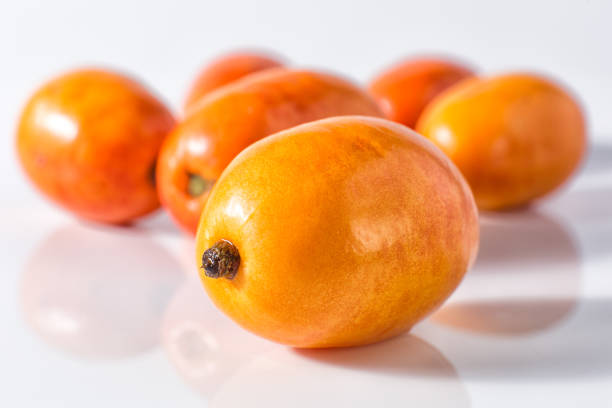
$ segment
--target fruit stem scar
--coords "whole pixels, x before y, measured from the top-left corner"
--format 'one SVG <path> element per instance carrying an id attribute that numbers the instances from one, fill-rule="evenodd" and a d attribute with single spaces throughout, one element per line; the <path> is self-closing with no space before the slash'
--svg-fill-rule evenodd
<path id="1" fill-rule="evenodd" d="M 204 178 L 197 174 L 192 173 L 188 173 L 188 177 L 187 190 L 188 194 L 193 197 L 197 197 L 201 195 L 208 190 L 212 186 L 213 182 Z"/>
<path id="2" fill-rule="evenodd" d="M 240 255 L 237 248 L 230 241 L 224 240 L 220 240 L 202 254 L 202 263 L 201 267 L 207 277 L 216 279 L 222 277 L 231 280 L 234 278 L 238 270 L 240 263 Z"/>
<path id="3" fill-rule="evenodd" d="M 156 185 L 156 164 L 157 166 L 156 160 L 149 168 L 147 176 L 150 183 L 155 187 Z"/>

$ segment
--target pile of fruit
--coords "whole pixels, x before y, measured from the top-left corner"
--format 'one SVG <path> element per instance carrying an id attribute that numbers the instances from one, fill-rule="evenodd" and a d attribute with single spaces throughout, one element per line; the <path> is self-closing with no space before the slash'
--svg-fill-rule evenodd
<path id="1" fill-rule="evenodd" d="M 564 87 L 542 76 L 525 73 L 484 76 L 457 62 L 431 58 L 408 59 L 386 70 L 364 88 L 333 74 L 295 68 L 259 53 L 236 53 L 220 58 L 203 69 L 188 94 L 182 114 L 177 117 L 144 86 L 123 74 L 93 69 L 68 72 L 44 84 L 29 100 L 19 120 L 16 149 L 26 174 L 44 195 L 81 218 L 112 224 L 127 224 L 163 206 L 182 229 L 196 236 L 196 255 L 202 283 L 214 303 L 241 326 L 268 339 L 298 347 L 335 347 L 368 344 L 403 333 L 442 304 L 455 289 L 476 258 L 479 236 L 478 209 L 490 211 L 522 207 L 560 187 L 576 170 L 585 152 L 586 134 L 584 116 L 576 100 Z"/>

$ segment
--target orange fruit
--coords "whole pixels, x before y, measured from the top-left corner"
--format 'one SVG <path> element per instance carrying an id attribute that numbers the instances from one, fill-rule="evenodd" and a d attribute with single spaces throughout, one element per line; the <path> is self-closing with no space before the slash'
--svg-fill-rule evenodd
<path id="1" fill-rule="evenodd" d="M 520 206 L 545 195 L 559 187 L 577 168 L 585 152 L 586 140 L 585 122 L 580 106 L 569 93 L 557 84 L 541 76 L 517 73 L 482 79 L 471 79 L 452 87 L 429 105 L 417 125 L 417 131 L 431 140 L 449 156 L 462 172 L 471 187 L 479 207 L 486 210 L 494 210 Z"/>
<path id="2" fill-rule="evenodd" d="M 435 146 L 406 127 L 383 119 L 350 116 L 332 118 L 301 125 L 261 140 L 242 152 L 225 171 L 212 191 L 200 221 L 196 242 L 197 261 L 202 267 L 200 275 L 207 292 L 218 307 L 246 329 L 271 340 L 297 347 L 328 347 L 353 346 L 376 342 L 404 332 L 439 306 L 455 289 L 475 257 L 478 241 L 477 211 L 470 190 L 457 169 Z"/>
<path id="3" fill-rule="evenodd" d="M 413 128 L 423 110 L 435 97 L 448 88 L 462 80 L 474 75 L 473 71 L 467 67 L 447 60 L 431 58 L 415 58 L 403 61 L 392 66 L 373 79 L 369 86 L 369 90 L 378 102 L 388 118 Z"/>
<path id="4" fill-rule="evenodd" d="M 159 207 L 155 178 L 157 156 L 163 141 L 175 123 L 170 111 L 141 84 L 120 74 L 101 70 L 77 70 L 58 77 L 43 85 L 30 99 L 21 115 L 17 135 L 17 147 L 19 158 L 26 174 L 42 193 L 66 209 L 83 218 L 106 223 L 125 223 L 154 211 Z"/>
<path id="5" fill-rule="evenodd" d="M 271 68 L 279 67 L 284 64 L 270 56 L 255 52 L 237 52 L 222 56 L 202 68 L 191 87 L 184 103 L 183 111 L 188 112 L 203 96 L 220 87 L 228 84 L 255 72 Z"/>
<path id="6" fill-rule="evenodd" d="M 258 140 L 274 133 L 305 122 L 332 116 L 354 114 L 383 116 L 376 104 L 366 92 L 353 84 L 337 76 L 304 70 L 274 69 L 247 77 L 223 88 L 205 98 L 194 112 L 177 125 L 165 143 L 160 154 L 157 176 L 161 201 L 178 224 L 190 233 L 195 234 L 199 218 L 211 187 L 231 160 L 246 147 Z"/>

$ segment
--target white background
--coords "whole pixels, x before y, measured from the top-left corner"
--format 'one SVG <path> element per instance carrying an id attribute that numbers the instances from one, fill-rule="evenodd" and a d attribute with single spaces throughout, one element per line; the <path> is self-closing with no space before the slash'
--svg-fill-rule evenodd
<path id="1" fill-rule="evenodd" d="M 115 1 L 22 0 L 0 3 L 0 146 L 1 232 L 0 323 L 2 328 L 0 381 L 2 406 L 105 406 L 116 400 L 119 406 L 202 406 L 202 400 L 214 406 L 252 406 L 264 401 L 270 406 L 327 404 L 476 407 L 507 406 L 612 406 L 612 339 L 610 325 L 612 314 L 612 146 L 612 24 L 612 2 L 608 1 L 347 1 Z M 125 264 L 121 246 L 83 255 L 66 264 L 65 252 L 78 242 L 97 242 L 97 234 L 118 234 L 127 239 L 165 248 L 177 268 L 193 275 L 188 240 L 176 233 L 163 214 L 135 232 L 100 230 L 81 225 L 41 200 L 27 185 L 16 165 L 13 147 L 16 118 L 27 97 L 44 79 L 75 66 L 100 65 L 123 70 L 142 79 L 176 110 L 193 77 L 205 61 L 227 50 L 254 46 L 274 51 L 296 66 L 318 67 L 344 74 L 363 83 L 391 62 L 410 54 L 447 54 L 463 58 L 485 74 L 511 70 L 533 70 L 554 75 L 580 96 L 588 116 L 594 149 L 586 168 L 568 190 L 527 213 L 494 217 L 483 227 L 488 233 L 480 261 L 438 319 L 428 320 L 414 330 L 415 335 L 368 349 L 307 356 L 253 338 L 229 325 L 211 309 L 203 318 L 184 316 L 207 346 L 217 352 L 214 358 L 190 349 L 197 367 L 186 370 L 199 378 L 217 377 L 219 384 L 183 384 L 171 347 L 156 337 L 147 352 L 120 359 L 75 357 L 73 341 L 63 353 L 27 322 L 28 273 L 32 268 L 42 273 L 63 264 L 68 273 L 55 296 L 38 305 L 46 313 L 53 310 L 55 300 L 69 298 L 60 311 L 93 307 L 81 298 L 69 303 L 82 284 L 98 286 L 100 269 L 90 270 L 89 262 L 101 262 L 105 268 L 128 274 L 139 265 Z M 116 331 L 138 323 L 112 318 L 140 304 L 129 296 L 117 304 L 109 291 L 84 317 L 96 327 L 103 320 Z M 485 334 L 451 317 L 454 305 L 465 306 L 485 322 Z M 37 259 L 41 246 L 59 231 L 65 236 L 45 251 L 60 254 L 48 264 Z M 116 274 L 101 281 L 124 289 L 126 280 Z M 142 290 L 137 278 L 126 290 Z M 85 334 L 104 337 L 104 327 Z M 80 268 L 94 274 L 77 279 Z"/>
<path id="2" fill-rule="evenodd" d="M 100 65 L 121 69 L 141 78 L 175 107 L 179 106 L 194 75 L 207 59 L 237 47 L 262 47 L 276 52 L 298 66 L 319 67 L 342 73 L 364 83 L 376 73 L 394 61 L 406 55 L 425 53 L 449 54 L 463 58 L 485 73 L 513 70 L 535 70 L 551 74 L 569 85 L 584 100 L 594 135 L 598 137 L 612 133 L 612 54 L 610 50 L 612 2 L 604 0 L 550 1 L 521 0 L 507 1 L 409 1 L 399 0 L 289 1 L 285 0 L 247 1 L 226 0 L 220 1 L 137 1 L 21 0 L 1 2 L 0 9 L 0 112 L 2 141 L 11 144 L 16 114 L 34 88 L 48 77 L 75 66 Z M 2 150 L 2 166 L 13 160 L 11 147 Z"/>

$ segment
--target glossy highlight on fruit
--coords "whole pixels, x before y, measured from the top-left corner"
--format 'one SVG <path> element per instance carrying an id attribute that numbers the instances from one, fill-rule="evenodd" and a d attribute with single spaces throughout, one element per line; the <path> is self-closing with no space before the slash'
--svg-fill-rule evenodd
<path id="1" fill-rule="evenodd" d="M 105 223 L 125 223 L 151 212 L 160 207 L 155 184 L 155 170 L 158 152 L 164 139 L 176 123 L 166 107 L 141 84 L 123 75 L 103 70 L 85 69 L 67 73 L 46 83 L 31 97 L 21 115 L 17 133 L 17 147 L 19 158 L 26 174 L 42 193 L 66 209 L 83 218 Z"/>
<path id="2" fill-rule="evenodd" d="M 515 73 L 483 79 L 472 79 L 456 85 L 432 102 L 423 114 L 417 126 L 417 131 L 435 143 L 454 161 L 469 183 L 479 207 L 486 210 L 505 209 L 524 205 L 553 191 L 569 178 L 577 168 L 585 152 L 586 140 L 585 121 L 580 107 L 572 95 L 557 84 L 541 76 L 522 73 Z"/>
<path id="3" fill-rule="evenodd" d="M 253 144 L 232 161 L 213 189 L 201 218 L 196 241 L 196 255 L 202 281 L 209 295 L 218 307 L 243 327 L 261 336 L 281 343 L 304 348 L 354 346 L 377 342 L 404 332 L 435 309 L 452 293 L 475 258 L 478 244 L 477 211 L 470 190 L 457 169 L 433 144 L 404 126 L 384 119 L 359 116 L 345 116 L 311 122 L 276 134 Z M 211 249 L 231 255 L 218 257 L 215 265 L 210 264 Z M 238 258 L 239 266 L 234 274 L 226 274 Z"/>
<path id="4" fill-rule="evenodd" d="M 180 226 L 194 234 L 203 208 L 210 190 L 221 173 L 234 157 L 251 144 L 269 135 L 296 125 L 327 117 L 353 114 L 375 116 L 383 116 L 376 104 L 367 93 L 350 82 L 333 75 L 304 70 L 293 70 L 280 68 L 252 75 L 224 88 L 205 98 L 196 109 L 175 128 L 164 144 L 160 154 L 157 176 L 161 201 Z"/>
<path id="5" fill-rule="evenodd" d="M 369 91 L 379 103 L 388 118 L 413 128 L 425 107 L 438 95 L 451 86 L 475 74 L 471 69 L 461 64 L 438 58 L 413 58 L 399 62 L 380 74 L 372 80 L 369 86 Z"/>
<path id="6" fill-rule="evenodd" d="M 190 89 L 183 108 L 184 112 L 188 112 L 201 98 L 210 92 L 222 86 L 233 82 L 250 74 L 264 70 L 283 66 L 283 63 L 275 58 L 262 53 L 252 52 L 237 52 L 222 56 L 206 66 L 201 70 Z"/>

